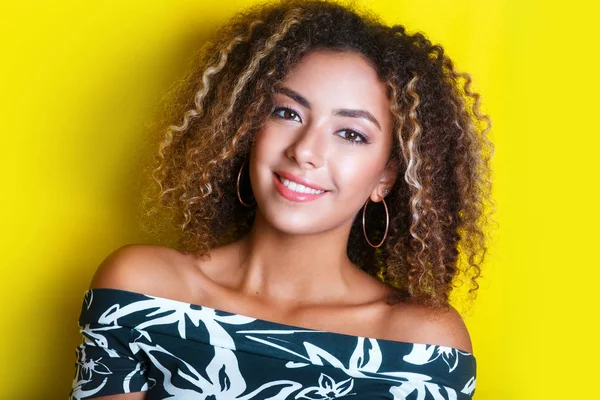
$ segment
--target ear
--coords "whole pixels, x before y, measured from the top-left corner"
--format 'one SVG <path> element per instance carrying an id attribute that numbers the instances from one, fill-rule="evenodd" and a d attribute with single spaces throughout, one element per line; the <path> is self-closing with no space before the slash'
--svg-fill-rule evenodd
<path id="1" fill-rule="evenodd" d="M 374 202 L 379 202 L 388 195 L 396 180 L 398 175 L 398 170 L 399 164 L 396 157 L 392 157 L 384 169 L 380 178 L 376 186 L 370 196 L 370 200 Z"/>

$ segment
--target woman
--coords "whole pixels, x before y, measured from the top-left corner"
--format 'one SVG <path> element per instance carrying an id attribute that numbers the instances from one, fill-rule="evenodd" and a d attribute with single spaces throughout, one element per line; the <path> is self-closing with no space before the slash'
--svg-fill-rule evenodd
<path id="1" fill-rule="evenodd" d="M 490 124 L 478 110 L 478 96 L 469 90 L 469 77 L 456 72 L 440 46 L 434 46 L 420 34 L 408 35 L 402 26 L 387 27 L 374 18 L 324 1 L 288 1 L 249 10 L 221 29 L 177 91 L 169 117 L 173 122 L 161 143 L 154 173 L 160 204 L 170 209 L 183 231 L 179 248 L 131 244 L 115 251 L 100 265 L 85 296 L 80 322 L 85 341 L 78 348 L 78 363 L 71 398 L 138 399 L 188 398 L 199 399 L 468 399 L 474 394 L 476 365 L 468 332 L 458 312 L 447 303 L 450 292 L 465 276 L 475 288 L 485 249 L 483 233 L 484 205 L 489 198 L 488 167 L 491 146 L 485 137 Z"/>

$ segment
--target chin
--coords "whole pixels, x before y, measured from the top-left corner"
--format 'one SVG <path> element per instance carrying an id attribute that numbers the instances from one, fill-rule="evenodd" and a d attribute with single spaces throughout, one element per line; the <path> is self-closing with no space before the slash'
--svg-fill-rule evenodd
<path id="1" fill-rule="evenodd" d="M 308 210 L 301 212 L 292 212 L 288 211 L 271 209 L 263 212 L 261 207 L 261 213 L 265 222 L 280 232 L 291 235 L 301 235 L 316 234 L 325 230 L 326 222 L 325 220 L 314 213 L 310 214 Z"/>

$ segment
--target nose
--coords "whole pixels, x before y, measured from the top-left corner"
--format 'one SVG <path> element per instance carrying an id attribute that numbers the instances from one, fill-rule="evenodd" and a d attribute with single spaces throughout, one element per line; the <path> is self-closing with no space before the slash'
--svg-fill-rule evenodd
<path id="1" fill-rule="evenodd" d="M 292 143 L 286 150 L 286 154 L 289 158 L 294 160 L 302 169 L 314 169 L 322 167 L 324 160 L 325 144 L 324 139 L 326 136 L 323 131 L 323 128 L 319 128 L 310 124 L 306 124 L 304 129 L 300 130 Z"/>

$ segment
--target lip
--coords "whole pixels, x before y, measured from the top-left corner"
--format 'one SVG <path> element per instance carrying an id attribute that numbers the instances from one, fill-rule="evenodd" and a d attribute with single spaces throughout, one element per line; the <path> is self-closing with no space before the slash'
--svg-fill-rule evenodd
<path id="1" fill-rule="evenodd" d="M 317 185 L 304 178 L 299 177 L 291 173 L 283 171 L 275 171 L 276 174 L 284 178 L 294 182 L 299 183 L 305 186 L 316 190 L 320 190 L 327 191 L 327 189 Z"/>
<path id="2" fill-rule="evenodd" d="M 296 202 L 307 202 L 315 200 L 325 195 L 327 191 L 319 194 L 301 193 L 292 191 L 281 182 L 280 181 L 277 173 L 273 173 L 273 180 L 275 187 L 277 191 L 280 195 L 288 200 Z M 284 179 L 289 179 L 288 177 Z M 317 190 L 322 190 L 321 188 Z"/>

